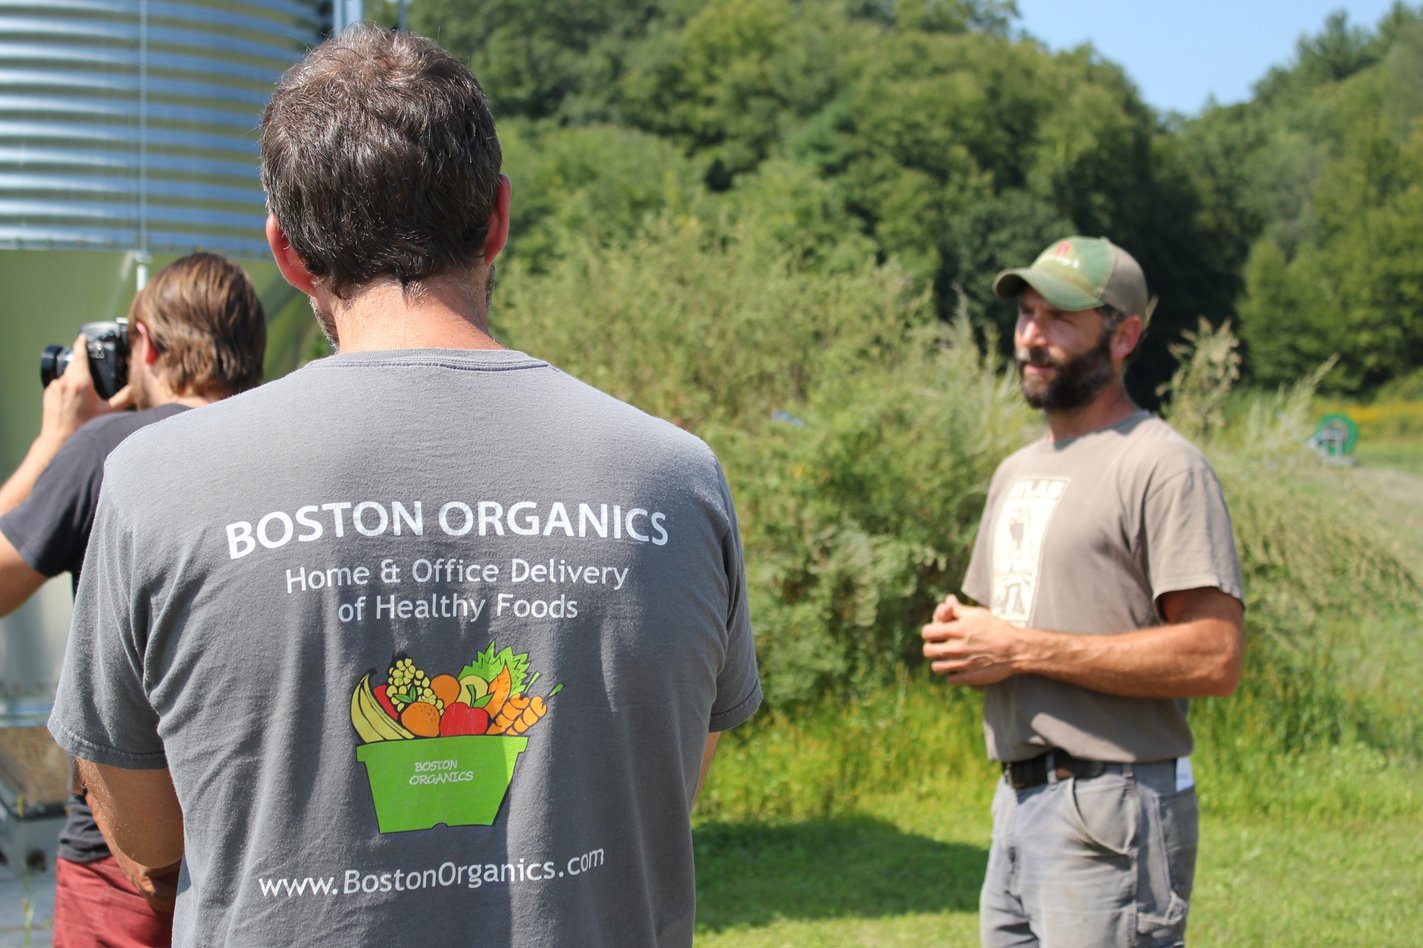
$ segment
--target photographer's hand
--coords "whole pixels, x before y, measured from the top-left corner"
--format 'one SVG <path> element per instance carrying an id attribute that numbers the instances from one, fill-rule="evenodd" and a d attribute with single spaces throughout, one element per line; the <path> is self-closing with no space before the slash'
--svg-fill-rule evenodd
<path id="1" fill-rule="evenodd" d="M 0 489 L 0 514 L 6 513 L 18 506 L 28 497 L 39 477 L 68 439 L 84 424 L 95 417 L 128 407 L 132 400 L 128 385 L 106 402 L 95 390 L 89 367 L 86 340 L 81 333 L 74 342 L 71 360 L 65 371 L 44 388 L 41 429 L 20 465 Z"/>
<path id="2" fill-rule="evenodd" d="M 91 419 L 122 407 L 113 405 L 99 395 L 95 388 L 89 366 L 87 342 L 81 333 L 73 343 L 71 360 L 65 371 L 44 389 L 42 426 L 38 441 L 50 441 L 55 452 L 76 431 Z M 114 395 L 116 399 L 125 392 Z"/>

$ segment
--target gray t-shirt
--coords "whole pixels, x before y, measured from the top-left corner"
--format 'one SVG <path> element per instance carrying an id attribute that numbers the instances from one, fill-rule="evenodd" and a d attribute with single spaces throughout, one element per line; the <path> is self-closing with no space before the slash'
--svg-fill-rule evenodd
<path id="1" fill-rule="evenodd" d="M 740 724 L 761 701 L 736 520 L 723 471 L 704 443 L 519 352 L 419 350 L 332 356 L 258 389 L 139 434 L 111 456 L 50 730 L 77 757 L 122 767 L 170 769 L 187 821 L 175 944 L 691 944 L 695 906 L 690 811 L 706 734 Z"/>
<path id="2" fill-rule="evenodd" d="M 70 437 L 40 475 L 27 499 L 0 519 L 0 531 L 9 539 L 26 564 L 48 578 L 68 570 L 77 589 L 102 484 L 105 459 L 131 433 L 188 409 L 176 402 L 137 411 L 108 414 L 90 420 Z M 73 793 L 66 808 L 66 821 L 59 834 L 58 856 L 74 862 L 92 862 L 112 855 L 83 795 Z"/>
<path id="3" fill-rule="evenodd" d="M 1027 627 L 1086 634 L 1109 634 L 1163 624 L 1157 601 L 1166 592 L 1213 587 L 1243 601 L 1243 584 L 1227 509 L 1218 480 L 1200 452 L 1159 419 L 1141 411 L 1108 428 L 1063 441 L 1032 443 L 1002 462 L 994 477 L 963 589 L 1000 618 Z M 990 758 L 1006 761 L 1028 759 L 1056 746 L 1082 758 L 1112 761 L 1154 761 L 1189 755 L 1193 747 L 1185 700 L 1153 700 L 1116 697 L 1038 676 L 1021 674 L 984 688 L 985 730 Z"/>

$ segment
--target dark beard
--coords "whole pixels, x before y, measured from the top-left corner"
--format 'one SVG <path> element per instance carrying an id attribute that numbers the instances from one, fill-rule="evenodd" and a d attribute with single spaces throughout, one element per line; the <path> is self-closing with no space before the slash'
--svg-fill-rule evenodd
<path id="1" fill-rule="evenodd" d="M 1046 350 L 1040 347 L 1017 351 L 1016 356 L 1023 395 L 1030 406 L 1050 413 L 1075 411 L 1088 404 L 1113 377 L 1113 367 L 1111 357 L 1111 333 L 1104 331 L 1094 347 L 1063 362 L 1051 359 Z M 1031 390 L 1022 370 L 1028 364 L 1052 367 L 1055 371 L 1053 378 L 1040 389 Z"/>

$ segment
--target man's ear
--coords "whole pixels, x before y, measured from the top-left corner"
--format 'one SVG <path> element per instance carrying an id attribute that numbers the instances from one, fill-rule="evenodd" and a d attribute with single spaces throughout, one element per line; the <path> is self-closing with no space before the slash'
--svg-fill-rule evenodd
<path id="1" fill-rule="evenodd" d="M 294 250 L 274 215 L 269 214 L 265 228 L 267 241 L 275 262 L 283 278 L 302 294 L 309 296 L 314 295 L 317 282 Z"/>
<path id="2" fill-rule="evenodd" d="M 140 340 L 143 354 L 142 361 L 144 365 L 151 366 L 157 361 L 159 354 L 158 348 L 154 344 L 148 327 L 141 322 L 134 321 L 133 326 L 134 332 Z"/>
<path id="3" fill-rule="evenodd" d="M 505 175 L 501 174 L 493 208 L 490 215 L 489 223 L 483 248 L 483 263 L 487 266 L 491 264 L 506 244 L 509 230 L 509 218 L 512 187 L 510 179 Z"/>
<path id="4" fill-rule="evenodd" d="M 1113 333 L 1111 345 L 1111 355 L 1114 361 L 1123 362 L 1136 350 L 1143 333 L 1143 322 L 1141 316 L 1133 314 L 1128 316 L 1121 322 Z"/>

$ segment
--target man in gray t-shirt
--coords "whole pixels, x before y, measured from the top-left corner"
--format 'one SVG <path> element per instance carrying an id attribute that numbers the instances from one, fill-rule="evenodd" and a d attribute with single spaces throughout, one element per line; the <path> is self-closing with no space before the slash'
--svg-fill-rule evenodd
<path id="1" fill-rule="evenodd" d="M 979 607 L 949 596 L 923 631 L 925 655 L 949 683 L 982 687 L 988 751 L 1005 771 L 995 796 L 993 842 L 981 902 L 983 944 L 1182 944 L 1194 872 L 1197 819 L 1187 707 L 1189 697 L 1230 694 L 1238 682 L 1243 654 L 1243 586 L 1228 513 L 1216 476 L 1198 451 L 1161 421 L 1134 405 L 1123 383 L 1124 365 L 1140 339 L 1148 297 L 1143 273 L 1133 257 L 1104 238 L 1070 237 L 1052 244 L 1030 267 L 999 273 L 994 292 L 1020 300 L 1015 342 L 1024 396 L 1047 417 L 1048 435 L 1007 458 L 995 473 L 963 589 Z"/>
<path id="2" fill-rule="evenodd" d="M 491 338 L 486 317 L 493 261 L 507 239 L 509 191 L 485 98 L 468 69 L 427 40 L 362 24 L 315 49 L 281 80 L 262 121 L 262 164 L 271 248 L 284 277 L 305 294 L 339 353 L 241 397 L 141 432 L 113 454 L 83 574 L 52 732 L 82 763 L 96 808 L 114 812 L 119 844 L 140 863 L 183 857 L 174 944 L 690 945 L 695 907 L 690 811 L 720 733 L 748 718 L 761 701 L 737 523 L 725 476 L 705 444 Z"/>

